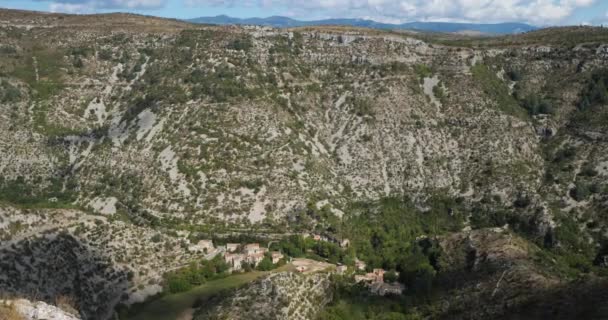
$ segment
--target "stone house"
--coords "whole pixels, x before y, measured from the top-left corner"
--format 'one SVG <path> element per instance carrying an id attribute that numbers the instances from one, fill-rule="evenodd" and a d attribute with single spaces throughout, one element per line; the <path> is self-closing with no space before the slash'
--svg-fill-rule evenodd
<path id="1" fill-rule="evenodd" d="M 248 255 L 251 255 L 260 253 L 264 253 L 268 250 L 265 248 L 261 248 L 259 244 L 260 243 L 253 243 L 245 245 L 244 249 L 244 253 Z"/>
<path id="2" fill-rule="evenodd" d="M 280 260 L 284 258 L 284 255 L 281 253 L 277 251 L 275 251 L 271 253 L 272 262 L 273 264 L 277 264 Z"/>
<path id="3" fill-rule="evenodd" d="M 387 272 L 383 269 L 373 269 L 371 276 L 375 278 L 375 281 L 373 282 L 384 282 L 384 274 Z"/>
<path id="4" fill-rule="evenodd" d="M 225 262 L 230 266 L 232 271 L 239 270 L 242 268 L 242 263 L 246 261 L 246 256 L 242 254 L 240 254 L 226 253 L 224 256 Z"/>
<path id="5" fill-rule="evenodd" d="M 356 259 L 355 262 L 355 266 L 357 270 L 362 270 L 362 271 L 366 269 L 366 263 L 358 259 Z"/>
<path id="6" fill-rule="evenodd" d="M 235 243 L 228 243 L 226 246 L 226 251 L 232 253 L 232 252 L 236 252 L 238 250 L 239 244 Z"/>
<path id="7" fill-rule="evenodd" d="M 264 258 L 264 253 L 260 252 L 261 253 L 248 254 L 246 258 L 246 261 L 251 264 L 255 266 L 257 266 Z"/>

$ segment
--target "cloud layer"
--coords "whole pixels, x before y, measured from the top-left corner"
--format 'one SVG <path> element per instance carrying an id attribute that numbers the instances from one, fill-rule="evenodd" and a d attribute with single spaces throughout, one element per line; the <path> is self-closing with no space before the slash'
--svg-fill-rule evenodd
<path id="1" fill-rule="evenodd" d="M 243 6 L 272 7 L 278 6 L 288 8 L 293 15 L 300 16 L 313 12 L 332 17 L 348 17 L 367 18 L 387 22 L 402 22 L 418 20 L 423 21 L 459 21 L 482 22 L 524 21 L 542 25 L 559 23 L 573 14 L 576 9 L 592 5 L 597 0 L 305 0 L 190 0 L 184 0 L 187 5 L 209 5 L 226 7 Z"/>
<path id="2" fill-rule="evenodd" d="M 397 23 L 411 21 L 440 21 L 485 22 L 521 21 L 541 25 L 558 24 L 572 16 L 576 9 L 590 6 L 601 0 L 172 0 L 187 6 L 212 6 L 220 8 L 225 8 L 228 14 L 231 8 L 243 8 L 252 7 L 274 9 L 280 8 L 285 14 L 299 18 L 364 18 L 384 22 Z M 156 9 L 164 7 L 170 0 L 53 0 L 50 6 L 51 11 L 78 12 L 93 11 L 97 9 Z"/>
<path id="3" fill-rule="evenodd" d="M 92 12 L 98 9 L 155 9 L 164 7 L 168 0 L 62 0 L 50 2 L 49 10 L 53 12 L 81 13 L 88 12 Z M 40 2 L 45 0 L 36 0 Z"/>

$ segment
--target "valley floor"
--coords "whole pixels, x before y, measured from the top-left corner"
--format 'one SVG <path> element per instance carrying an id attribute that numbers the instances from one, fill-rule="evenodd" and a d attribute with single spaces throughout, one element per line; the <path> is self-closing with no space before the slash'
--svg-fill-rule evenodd
<path id="1" fill-rule="evenodd" d="M 184 320 L 183 315 L 189 313 L 197 299 L 207 297 L 218 293 L 224 290 L 236 288 L 257 279 L 262 276 L 269 274 L 269 272 L 263 272 L 256 271 L 247 273 L 240 274 L 221 279 L 210 281 L 189 291 L 185 292 L 167 295 L 159 299 L 150 301 L 143 304 L 135 314 L 127 316 L 124 320 Z"/>
<path id="2" fill-rule="evenodd" d="M 125 317 L 124 320 L 188 320 L 192 319 L 193 307 L 197 300 L 210 297 L 223 291 L 237 288 L 253 281 L 261 277 L 273 273 L 296 270 L 294 264 L 290 263 L 274 270 L 265 272 L 261 271 L 255 271 L 234 275 L 224 278 L 211 281 L 185 292 L 166 295 L 159 299 L 152 300 L 144 303 L 138 307 L 134 313 Z"/>

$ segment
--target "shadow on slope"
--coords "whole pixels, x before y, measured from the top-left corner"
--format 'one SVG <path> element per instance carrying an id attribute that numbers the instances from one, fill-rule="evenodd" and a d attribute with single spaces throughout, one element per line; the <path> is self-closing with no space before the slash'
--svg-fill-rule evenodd
<path id="1" fill-rule="evenodd" d="M 68 298 L 74 302 L 74 308 L 78 309 L 83 319 L 107 319 L 112 316 L 114 307 L 126 294 L 128 286 L 128 275 L 126 271 L 115 268 L 108 259 L 90 248 L 69 234 L 59 234 L 47 235 L 33 239 L 26 239 L 0 248 L 0 294 L 21 296 L 34 300 L 42 300 L 53 304 L 59 299 Z"/>

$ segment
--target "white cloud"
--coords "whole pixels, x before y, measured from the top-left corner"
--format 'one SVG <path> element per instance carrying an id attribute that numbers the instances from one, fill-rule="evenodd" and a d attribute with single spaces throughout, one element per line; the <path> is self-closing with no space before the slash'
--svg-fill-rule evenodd
<path id="1" fill-rule="evenodd" d="M 486 22 L 523 21 L 540 25 L 557 24 L 563 21 L 572 15 L 576 9 L 592 5 L 598 0 L 305 0 L 245 0 L 241 1 L 233 0 L 184 0 L 187 5 L 209 5 L 226 7 L 243 6 L 250 6 L 284 8 L 291 13 L 300 13 L 302 17 L 310 17 L 311 12 L 319 16 L 346 17 L 374 17 L 379 20 L 404 22 L 417 20 L 424 21 L 453 21 Z"/>
<path id="2" fill-rule="evenodd" d="M 56 12 L 77 13 L 92 12 L 96 9 L 153 9 L 165 7 L 167 0 L 57 0 L 50 3 L 49 7 L 49 11 Z M 41 1 L 43 0 L 36 0 Z"/>
<path id="3" fill-rule="evenodd" d="M 52 12 L 59 12 L 64 13 L 79 14 L 92 12 L 92 8 L 89 6 L 85 4 L 79 4 L 59 3 L 51 3 L 49 6 L 49 11 Z"/>

